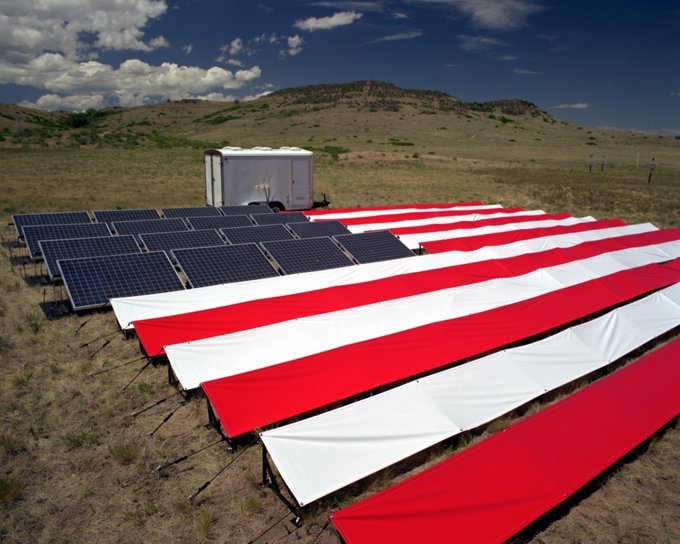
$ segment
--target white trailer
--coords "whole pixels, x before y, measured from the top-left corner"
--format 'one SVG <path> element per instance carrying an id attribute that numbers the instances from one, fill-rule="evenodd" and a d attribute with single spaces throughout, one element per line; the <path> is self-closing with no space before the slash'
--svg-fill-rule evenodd
<path id="1" fill-rule="evenodd" d="M 294 147 L 284 147 L 277 149 L 258 147 L 247 149 L 236 147 L 225 147 L 221 149 L 212 149 L 204 151 L 206 191 L 206 201 L 208 205 L 217 206 L 242 205 L 265 203 L 276 210 L 291 210 L 308 209 L 313 207 L 313 152 Z"/>

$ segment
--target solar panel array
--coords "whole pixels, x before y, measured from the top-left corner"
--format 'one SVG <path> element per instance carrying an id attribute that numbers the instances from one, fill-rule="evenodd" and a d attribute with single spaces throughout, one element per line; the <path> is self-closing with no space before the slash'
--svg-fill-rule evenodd
<path id="1" fill-rule="evenodd" d="M 328 221 L 324 222 L 287 223 L 287 227 L 296 235 L 300 238 L 307 238 L 350 234 L 350 232 L 343 224 L 338 221 Z"/>
<path id="2" fill-rule="evenodd" d="M 223 216 L 197 217 L 189 217 L 185 218 L 186 222 L 195 230 L 230 228 L 251 226 L 254 224 L 247 215 L 238 215 Z"/>
<path id="3" fill-rule="evenodd" d="M 23 227 L 29 225 L 45 225 L 90 223 L 91 220 L 87 211 L 73 211 L 71 212 L 35 213 L 25 214 L 16 214 L 12 215 L 12 222 L 19 238 L 24 238 Z"/>
<path id="4" fill-rule="evenodd" d="M 294 239 L 293 234 L 282 224 L 276 224 L 272 225 L 266 225 L 224 229 L 219 230 L 225 237 L 230 244 L 239 244 L 255 242 L 257 243 L 267 241 Z"/>
<path id="5" fill-rule="evenodd" d="M 149 251 L 169 251 L 175 249 L 205 247 L 220 245 L 225 243 L 216 230 L 204 230 L 140 234 L 140 238 Z"/>
<path id="6" fill-rule="evenodd" d="M 74 310 L 92 309 L 106 305 L 111 298 L 180 290 L 184 288 L 165 252 L 144 253 L 59 260 L 57 262 L 72 305 Z"/>
<path id="7" fill-rule="evenodd" d="M 160 217 L 156 209 L 128 209 L 124 210 L 95 210 L 93 213 L 94 217 L 98 223 L 108 223 L 110 224 L 116 221 L 150 220 L 160 220 Z"/>
<path id="8" fill-rule="evenodd" d="M 59 224 L 37 225 L 27 225 L 23 227 L 24 237 L 28 248 L 29 256 L 35 258 L 40 255 L 40 249 L 39 242 L 43 240 L 110 236 L 111 232 L 106 224 L 81 223 L 77 224 Z"/>
<path id="9" fill-rule="evenodd" d="M 267 225 L 283 223 L 300 222 L 308 222 L 309 220 L 305 214 L 301 212 L 285 212 L 287 213 L 264 214 L 251 214 L 252 219 L 259 225 Z"/>
<path id="10" fill-rule="evenodd" d="M 374 232 L 340 235 L 334 237 L 337 242 L 360 263 L 368 263 L 408 257 L 412 257 L 416 255 L 395 236 L 390 231 L 376 231 Z"/>
<path id="11" fill-rule="evenodd" d="M 219 208 L 224 215 L 236 215 L 245 214 L 245 215 L 266 213 L 273 214 L 274 212 L 269 206 L 262 204 L 256 204 L 258 205 L 230 206 L 223 206 Z"/>
<path id="12" fill-rule="evenodd" d="M 204 216 L 220 216 L 221 212 L 218 208 L 210 206 L 205 206 L 201 207 L 191 207 L 169 208 L 162 208 L 161 211 L 165 218 L 179 218 Z"/>
<path id="13" fill-rule="evenodd" d="M 331 239 L 327 238 L 312 238 L 289 240 L 262 242 L 261 244 L 272 257 L 285 274 L 290 274 L 335 268 L 352 265 L 354 264 L 350 259 Z"/>
<path id="14" fill-rule="evenodd" d="M 255 243 L 224 246 L 173 250 L 172 253 L 192 288 L 278 276 L 279 274 Z"/>
<path id="15" fill-rule="evenodd" d="M 133 236 L 108 236 L 104 237 L 46 240 L 40 241 L 39 245 L 50 277 L 58 276 L 60 272 L 56 260 L 133 253 L 140 253 L 141 249 Z"/>
<path id="16" fill-rule="evenodd" d="M 113 228 L 118 235 L 133 235 L 137 238 L 139 234 L 145 233 L 162 232 L 171 232 L 184 231 L 188 230 L 186 223 L 180 218 L 172 218 L 174 219 L 156 220 L 124 221 L 111 223 Z"/>

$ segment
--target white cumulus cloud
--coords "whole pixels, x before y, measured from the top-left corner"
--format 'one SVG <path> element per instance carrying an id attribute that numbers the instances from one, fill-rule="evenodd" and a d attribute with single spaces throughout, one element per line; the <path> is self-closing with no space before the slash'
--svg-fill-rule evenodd
<path id="1" fill-rule="evenodd" d="M 104 96 L 100 94 L 63 96 L 55 94 L 42 95 L 36 102 L 23 101 L 18 104 L 21 106 L 50 111 L 84 111 L 88 109 L 101 109 L 105 104 Z"/>
<path id="2" fill-rule="evenodd" d="M 149 24 L 164 15 L 168 9 L 166 0 L 41 0 L 27 3 L 11 0 L 0 0 L 0 84 L 26 85 L 46 92 L 30 105 L 45 109 L 67 109 L 78 110 L 109 105 L 133 106 L 157 100 L 188 98 L 242 88 L 262 75 L 258 65 L 247 68 L 241 65 L 237 71 L 215 66 L 208 68 L 181 65 L 171 62 L 154 65 L 131 57 L 116 66 L 99 61 L 101 51 L 107 50 L 148 52 L 170 46 L 168 41 L 163 35 L 147 35 Z M 238 37 L 228 45 L 226 51 L 237 53 L 246 49 Z M 186 55 L 192 52 L 193 45 L 186 45 L 181 48 Z"/>
<path id="3" fill-rule="evenodd" d="M 364 14 L 354 11 L 346 11 L 336 13 L 330 16 L 317 18 L 315 17 L 310 17 L 306 19 L 296 21 L 293 26 L 301 30 L 312 32 L 319 30 L 329 30 L 341 26 L 345 26 L 353 23 L 361 18 Z"/>
<path id="4" fill-rule="evenodd" d="M 243 42 L 240 38 L 236 38 L 230 43 L 229 48 L 229 55 L 234 56 L 238 55 L 239 54 L 244 51 L 244 46 Z"/>
<path id="5" fill-rule="evenodd" d="M 139 105 L 154 99 L 178 99 L 189 98 L 218 89 L 239 89 L 262 75 L 258 66 L 233 72 L 220 67 L 203 68 L 178 65 L 174 63 L 163 63 L 158 67 L 137 59 L 128 59 L 116 67 L 96 61 L 78 62 L 56 53 L 46 53 L 22 66 L 10 66 L 0 61 L 0 83 L 11 83 L 41 88 L 64 95 L 85 96 L 103 95 L 109 97 L 111 102 L 126 106 Z"/>
<path id="6" fill-rule="evenodd" d="M 288 49 L 281 53 L 286 53 L 291 56 L 294 56 L 298 54 L 302 51 L 302 44 L 304 43 L 304 39 L 298 35 L 296 35 L 287 37 L 287 43 Z"/>

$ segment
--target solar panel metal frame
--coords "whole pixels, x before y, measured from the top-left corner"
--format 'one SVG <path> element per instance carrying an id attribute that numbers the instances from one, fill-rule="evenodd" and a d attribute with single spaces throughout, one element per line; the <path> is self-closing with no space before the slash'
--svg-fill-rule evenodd
<path id="1" fill-rule="evenodd" d="M 218 216 L 222 215 L 221 211 L 217 208 L 212 206 L 205 206 L 201 207 L 189 207 L 167 208 L 162 208 L 161 211 L 165 219 L 176 218 L 185 218 L 191 216 L 195 217 Z"/>
<path id="2" fill-rule="evenodd" d="M 50 277 L 55 278 L 61 274 L 57 264 L 57 260 L 132 253 L 141 253 L 141 249 L 134 236 L 129 235 L 117 236 L 44 240 L 38 242 Z"/>
<path id="3" fill-rule="evenodd" d="M 181 290 L 186 289 L 165 252 L 150 252 L 98 257 L 58 260 L 57 264 L 74 311 L 93 309 L 106 306 L 112 298 Z M 137 289 L 131 288 L 129 283 L 124 286 L 112 284 L 114 280 L 118 283 L 133 282 L 140 286 L 143 282 L 148 288 Z M 80 281 L 87 281 L 93 288 L 90 293 L 86 293 L 81 296 L 82 291 Z M 83 274 L 90 274 L 89 278 L 83 278 Z M 155 281 L 155 285 L 151 289 L 151 280 Z M 97 290 L 96 296 L 91 292 Z M 103 275 L 95 275 L 99 271 Z"/>
<path id="4" fill-rule="evenodd" d="M 32 213 L 20 214 L 13 214 L 11 217 L 18 238 L 23 239 L 23 227 L 31 225 L 73 224 L 80 224 L 91 223 L 92 221 L 87 211 L 67 211 L 63 212 Z"/>
<path id="5" fill-rule="evenodd" d="M 355 264 L 330 237 L 318 237 L 289 240 L 262 242 L 260 244 L 272 258 L 285 274 L 291 274 L 337 268 Z"/>
<path id="6" fill-rule="evenodd" d="M 384 261 L 402 258 L 414 257 L 416 255 L 398 239 L 394 234 L 387 230 L 362 233 L 356 233 L 344 235 L 337 235 L 333 236 L 336 242 L 341 246 L 361 264 Z"/>
<path id="7" fill-rule="evenodd" d="M 256 224 L 261 225 L 266 225 L 297 222 L 309 222 L 309 218 L 301 212 L 283 212 L 285 213 L 265 214 L 251 214 L 251 217 Z"/>
<path id="8" fill-rule="evenodd" d="M 114 222 L 124 221 L 145 220 L 160 220 L 161 218 L 157 210 L 152 208 L 147 208 L 145 209 L 106 210 L 97 210 L 93 211 L 93 215 L 98 223 L 106 223 L 110 225 Z"/>
<path id="9" fill-rule="evenodd" d="M 225 216 L 232 215 L 237 215 L 266 214 L 271 214 L 275 213 L 272 208 L 265 204 L 255 204 L 251 205 L 231 206 L 220 206 L 219 208 Z"/>
<path id="10" fill-rule="evenodd" d="M 186 277 L 191 287 L 195 288 L 279 276 L 278 271 L 256 243 L 230 245 L 172 250 L 173 257 Z M 244 266 L 236 266 L 242 263 Z"/>
<path id="11" fill-rule="evenodd" d="M 295 239 L 291 231 L 286 228 L 284 224 L 275 224 L 271 225 L 256 225 L 248 227 L 224 228 L 219 230 L 230 244 L 257 243 L 268 241 Z"/>
<path id="12" fill-rule="evenodd" d="M 322 221 L 320 222 L 303 222 L 285 223 L 286 227 L 294 233 L 298 238 L 328 237 L 332 237 L 337 235 L 352 234 L 340 221 Z"/>
<path id="13" fill-rule="evenodd" d="M 98 223 L 82 223 L 47 225 L 27 225 L 23 227 L 24 235 L 30 258 L 34 259 L 40 255 L 39 241 L 43 240 L 64 239 L 71 238 L 87 238 L 94 237 L 111 236 L 111 231 L 107 224 L 99 224 Z"/>
<path id="14" fill-rule="evenodd" d="M 195 248 L 225 245 L 225 242 L 216 229 L 207 229 L 203 230 L 191 230 L 174 232 L 144 233 L 140 234 L 139 237 L 148 251 L 164 251 L 169 252 L 174 249 Z M 174 262 L 174 258 L 170 259 Z"/>
<path id="15" fill-rule="evenodd" d="M 248 215 L 240 214 L 236 215 L 222 216 L 188 217 L 184 220 L 195 230 L 218 229 L 225 228 L 235 228 L 239 227 L 254 226 Z"/>
<path id="16" fill-rule="evenodd" d="M 112 223 L 112 227 L 118 235 L 133 235 L 139 242 L 139 235 L 144 233 L 167 232 L 180 232 L 189 230 L 185 222 L 182 218 L 170 218 L 172 219 L 152 220 L 130 221 L 120 221 Z"/>

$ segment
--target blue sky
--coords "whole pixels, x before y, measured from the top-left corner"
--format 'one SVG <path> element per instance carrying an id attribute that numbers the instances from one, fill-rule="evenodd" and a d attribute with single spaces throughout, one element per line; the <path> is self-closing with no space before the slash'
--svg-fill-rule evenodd
<path id="1" fill-rule="evenodd" d="M 402 0 L 380 1 L 263 0 L 245 1 L 192 0 L 36 0 L 32 2 L 0 0 L 0 101 L 48 109 L 80 110 L 115 105 L 129 106 L 180 98 L 247 99 L 285 87 L 370 79 L 386 81 L 402 87 L 439 90 L 470 102 L 522 97 L 560 118 L 581 125 L 680 134 L 680 2 L 673 0 L 622 0 L 618 2 L 570 0 Z"/>

